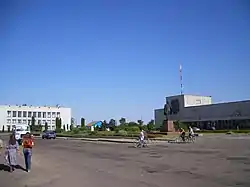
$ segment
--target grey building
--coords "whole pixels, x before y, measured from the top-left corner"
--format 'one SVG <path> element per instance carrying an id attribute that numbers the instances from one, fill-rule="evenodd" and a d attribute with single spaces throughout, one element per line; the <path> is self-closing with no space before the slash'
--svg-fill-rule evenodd
<path id="1" fill-rule="evenodd" d="M 199 127 L 203 129 L 209 129 L 214 126 L 217 129 L 234 129 L 238 127 L 241 129 L 250 129 L 250 100 L 241 101 L 235 102 L 219 103 L 215 104 L 212 103 L 212 96 L 181 95 L 177 95 L 175 96 L 166 97 L 166 104 L 168 104 L 170 109 L 169 112 L 169 119 L 174 121 L 178 120 L 182 122 L 190 124 L 190 125 Z M 160 109 L 156 109 L 154 112 L 155 116 L 155 122 L 158 127 L 162 125 L 164 118 L 165 120 L 164 112 L 164 108 Z"/>

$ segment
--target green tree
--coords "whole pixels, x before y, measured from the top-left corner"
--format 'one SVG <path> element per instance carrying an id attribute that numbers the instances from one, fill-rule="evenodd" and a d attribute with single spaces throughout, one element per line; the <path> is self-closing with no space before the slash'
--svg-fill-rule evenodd
<path id="1" fill-rule="evenodd" d="M 128 126 L 135 126 L 139 127 L 138 123 L 132 121 L 128 123 Z"/>
<path id="2" fill-rule="evenodd" d="M 48 129 L 48 124 L 49 123 L 45 122 L 45 131 L 49 130 Z"/>
<path id="3" fill-rule="evenodd" d="M 109 123 L 108 124 L 108 128 L 112 131 L 114 131 L 116 126 L 116 121 L 114 119 L 110 119 Z"/>
<path id="4" fill-rule="evenodd" d="M 64 123 L 63 128 L 63 130 L 66 131 L 66 128 Z"/>
<path id="5" fill-rule="evenodd" d="M 74 130 L 73 129 L 73 124 L 71 124 L 70 127 L 70 131 Z"/>
<path id="6" fill-rule="evenodd" d="M 71 121 L 71 125 L 75 126 L 75 122 L 76 123 L 74 118 L 72 116 Z"/>
<path id="7" fill-rule="evenodd" d="M 35 123 L 36 121 L 34 116 L 32 116 L 31 121 L 30 130 L 33 131 L 35 130 Z"/>
<path id="8" fill-rule="evenodd" d="M 62 128 L 61 118 L 58 118 L 57 116 L 56 121 L 56 132 L 61 132 Z"/>
<path id="9" fill-rule="evenodd" d="M 69 130 L 69 125 L 68 123 L 66 127 L 67 131 Z"/>
<path id="10" fill-rule="evenodd" d="M 174 121 L 174 127 L 176 131 L 180 130 L 182 127 L 186 132 L 188 129 L 187 125 L 179 121 Z"/>
<path id="11" fill-rule="evenodd" d="M 147 129 L 150 131 L 155 130 L 155 127 L 154 120 L 150 120 L 147 125 Z"/>
<path id="12" fill-rule="evenodd" d="M 126 119 L 125 118 L 121 118 L 119 121 L 120 125 L 125 125 L 126 123 Z"/>
<path id="13" fill-rule="evenodd" d="M 102 123 L 101 128 L 100 130 L 105 131 L 106 130 L 108 125 L 105 119 Z"/>
<path id="14" fill-rule="evenodd" d="M 81 127 L 85 127 L 85 118 L 81 118 Z"/>
<path id="15" fill-rule="evenodd" d="M 137 120 L 137 122 L 139 126 L 143 126 L 143 121 L 141 120 Z"/>

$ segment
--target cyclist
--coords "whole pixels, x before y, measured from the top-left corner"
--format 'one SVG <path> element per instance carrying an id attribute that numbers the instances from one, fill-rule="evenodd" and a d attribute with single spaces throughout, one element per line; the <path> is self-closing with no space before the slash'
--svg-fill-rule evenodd
<path id="1" fill-rule="evenodd" d="M 180 136 L 183 142 L 185 142 L 185 131 L 182 127 L 180 130 Z"/>
<path id="2" fill-rule="evenodd" d="M 139 145 L 140 147 L 144 146 L 144 142 L 145 138 L 144 130 L 142 129 L 139 136 Z"/>
<path id="3" fill-rule="evenodd" d="M 191 126 L 189 126 L 189 138 L 195 137 L 194 136 L 194 132 Z"/>

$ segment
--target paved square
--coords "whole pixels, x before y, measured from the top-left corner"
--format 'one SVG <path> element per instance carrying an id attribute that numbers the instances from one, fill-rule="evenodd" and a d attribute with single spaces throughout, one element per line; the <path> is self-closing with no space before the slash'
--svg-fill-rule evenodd
<path id="1" fill-rule="evenodd" d="M 218 187 L 239 186 L 250 187 L 250 136 L 237 137 L 229 135 L 223 135 L 221 136 L 215 136 L 201 137 L 193 144 L 173 144 L 161 143 L 150 145 L 149 148 L 133 148 L 128 144 L 94 143 L 78 141 L 64 140 L 37 140 L 34 152 L 32 173 L 27 173 L 20 171 L 10 174 L 0 170 L 0 181 L 10 179 L 14 179 L 10 185 L 1 182 L 1 187 L 11 187 L 15 182 L 18 186 L 39 187 L 61 187 L 65 186 L 80 187 L 108 187 L 112 186 L 127 187 L 159 187 L 163 186 L 180 187 L 184 186 L 201 187 Z"/>

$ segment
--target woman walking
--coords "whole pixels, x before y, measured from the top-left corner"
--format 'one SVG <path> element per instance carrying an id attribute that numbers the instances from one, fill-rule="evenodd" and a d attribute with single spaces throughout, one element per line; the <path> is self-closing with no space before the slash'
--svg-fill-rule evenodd
<path id="1" fill-rule="evenodd" d="M 25 161 L 26 171 L 29 172 L 30 172 L 31 168 L 31 163 L 32 149 L 33 145 L 34 147 L 34 142 L 32 137 L 30 133 L 27 133 L 24 137 L 22 142 L 23 150 L 24 157 Z"/>
<path id="2" fill-rule="evenodd" d="M 18 142 L 17 142 L 15 137 L 14 134 L 11 134 L 9 140 L 9 141 L 6 147 L 6 156 L 8 164 L 10 168 L 10 172 L 13 172 L 15 168 L 17 165 L 17 156 L 19 149 L 19 147 Z"/>

